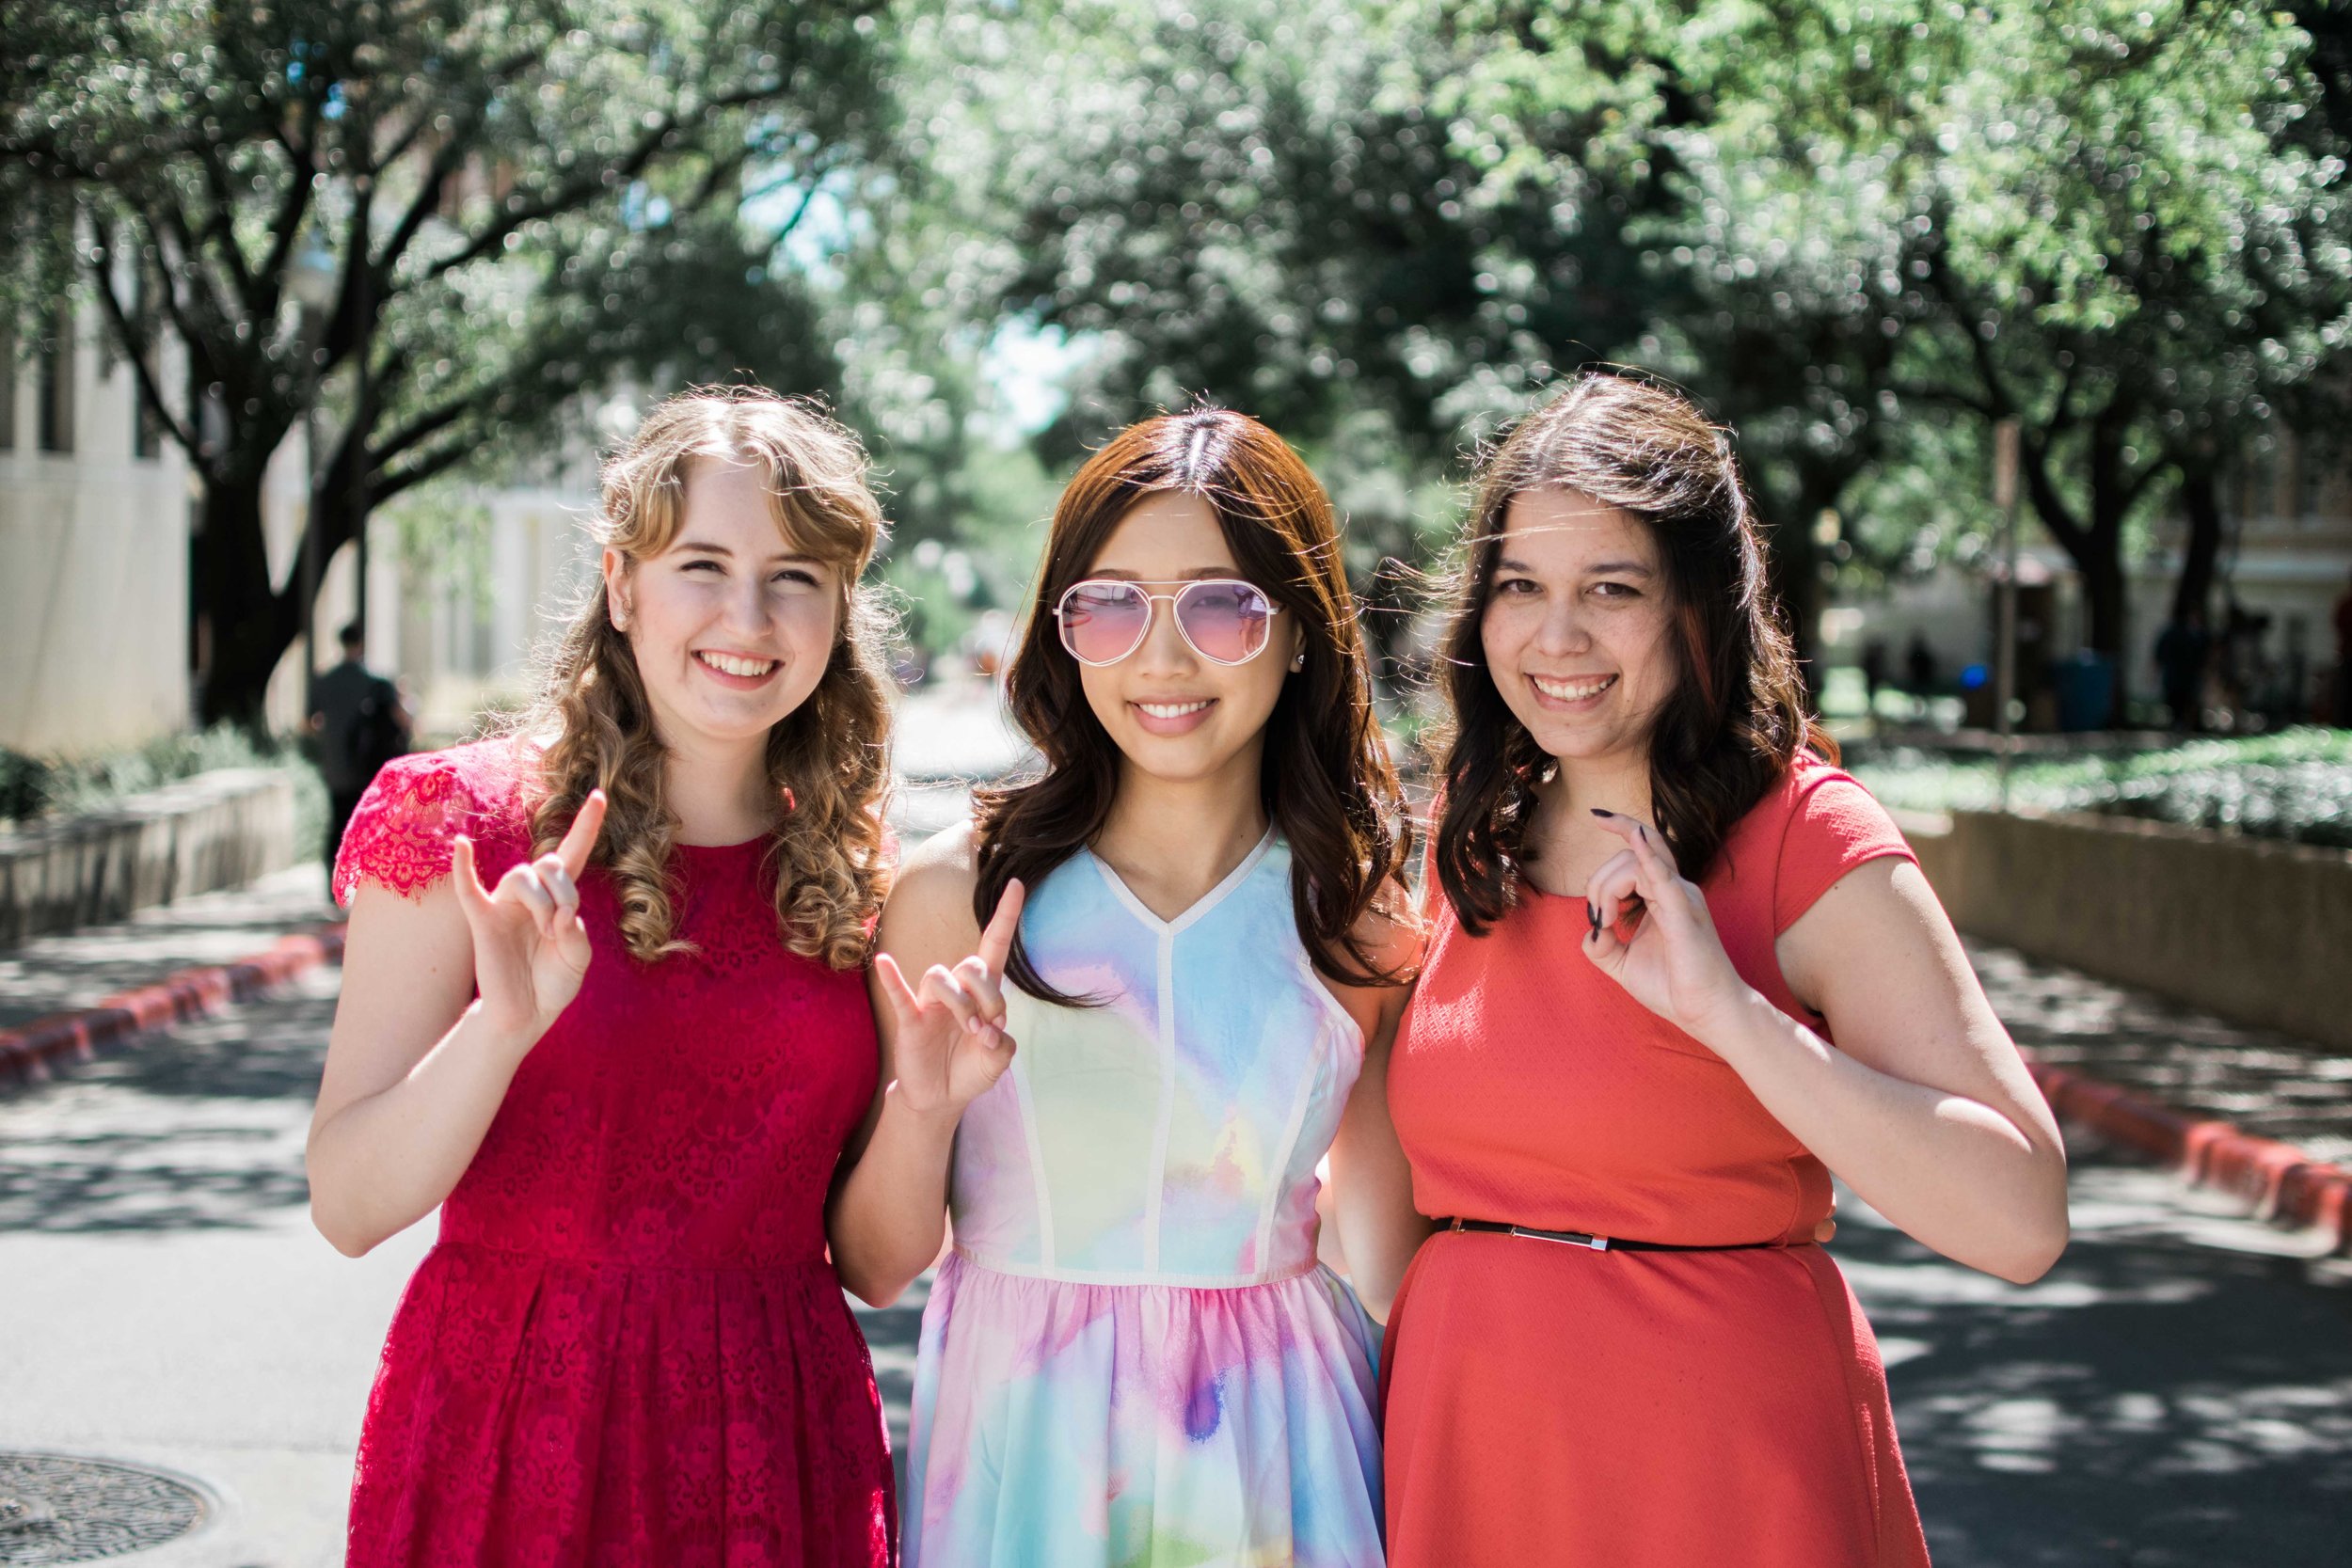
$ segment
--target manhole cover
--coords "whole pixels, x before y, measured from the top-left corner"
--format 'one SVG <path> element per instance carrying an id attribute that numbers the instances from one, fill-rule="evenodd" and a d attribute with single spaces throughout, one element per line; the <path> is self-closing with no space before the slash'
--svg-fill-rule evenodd
<path id="1" fill-rule="evenodd" d="M 209 1504 L 201 1492 L 173 1477 L 128 1465 L 55 1455 L 0 1452 L 0 1564 L 66 1564 L 103 1560 L 159 1545 L 187 1533 L 204 1520 Z"/>

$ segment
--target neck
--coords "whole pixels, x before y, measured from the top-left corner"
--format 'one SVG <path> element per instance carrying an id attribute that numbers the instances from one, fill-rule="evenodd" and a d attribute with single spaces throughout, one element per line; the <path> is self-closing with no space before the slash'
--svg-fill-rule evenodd
<path id="1" fill-rule="evenodd" d="M 1630 750 L 1594 757 L 1557 759 L 1554 776 L 1537 789 L 1541 816 L 1556 827 L 1581 821 L 1594 807 L 1652 822 L 1648 763 L 1646 752 Z"/>
<path id="2" fill-rule="evenodd" d="M 1124 761 L 1114 804 L 1092 847 L 1116 869 L 1146 871 L 1155 882 L 1203 893 L 1229 873 L 1264 835 L 1269 822 L 1260 798 L 1263 738 L 1244 749 L 1216 774 L 1197 779 L 1172 780 L 1152 776 Z"/>
<path id="3" fill-rule="evenodd" d="M 668 752 L 663 779 L 664 802 L 678 824 L 676 842 L 691 846 L 721 846 L 741 843 L 771 832 L 778 809 L 767 787 L 764 737 L 726 744 L 691 736 L 683 742 L 665 741 Z"/>

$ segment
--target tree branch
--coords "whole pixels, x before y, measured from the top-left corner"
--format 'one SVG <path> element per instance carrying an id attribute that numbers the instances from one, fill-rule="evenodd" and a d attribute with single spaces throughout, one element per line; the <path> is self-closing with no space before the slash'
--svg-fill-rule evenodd
<path id="1" fill-rule="evenodd" d="M 207 468 L 195 432 L 176 417 L 165 402 L 148 360 L 152 345 L 142 325 L 135 322 L 116 294 L 109 267 L 114 252 L 111 236 L 102 230 L 88 265 L 101 305 L 119 339 L 124 346 L 144 404 L 152 410 L 175 441 L 201 469 Z"/>

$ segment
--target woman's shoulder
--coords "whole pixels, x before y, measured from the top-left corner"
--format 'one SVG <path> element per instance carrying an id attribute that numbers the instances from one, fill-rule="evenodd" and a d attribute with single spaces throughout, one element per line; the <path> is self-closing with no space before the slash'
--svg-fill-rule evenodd
<path id="1" fill-rule="evenodd" d="M 1887 857 L 1916 860 L 1901 832 L 1888 813 L 1851 773 L 1808 751 L 1803 752 L 1740 824 L 1736 843 L 1726 845 L 1726 854 L 1759 865 L 1772 879 L 1773 930 L 1784 930 L 1842 877 L 1866 862 Z"/>
<path id="2" fill-rule="evenodd" d="M 338 851 L 333 888 L 339 901 L 348 903 L 361 881 L 373 881 L 408 898 L 420 898 L 450 872 L 453 842 L 461 834 L 474 840 L 481 873 L 493 879 L 529 851 L 531 816 L 528 784 L 535 775 L 535 751 L 520 738 L 501 736 L 391 759 L 377 774 L 357 806 Z"/>

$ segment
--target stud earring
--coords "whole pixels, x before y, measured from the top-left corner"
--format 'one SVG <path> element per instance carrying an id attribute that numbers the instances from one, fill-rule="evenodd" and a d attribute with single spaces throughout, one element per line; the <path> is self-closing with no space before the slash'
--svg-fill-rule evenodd
<path id="1" fill-rule="evenodd" d="M 1290 665 L 1290 671 L 1295 673 L 1303 670 L 1306 659 L 1305 653 L 1302 651 L 1295 656 Z"/>

